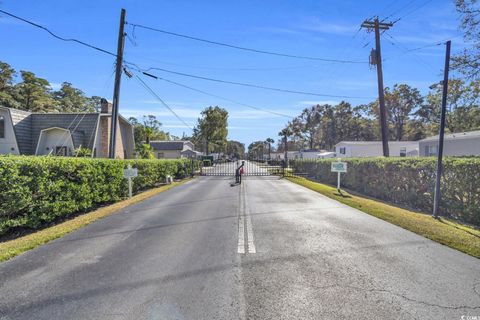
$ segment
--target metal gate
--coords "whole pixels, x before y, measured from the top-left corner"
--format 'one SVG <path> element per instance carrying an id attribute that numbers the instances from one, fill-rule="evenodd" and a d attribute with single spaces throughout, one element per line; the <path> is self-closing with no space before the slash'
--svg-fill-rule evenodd
<path id="1" fill-rule="evenodd" d="M 240 160 L 236 161 L 226 160 L 216 160 L 212 162 L 208 161 L 203 161 L 201 168 L 201 175 L 208 176 L 235 176 L 236 169 L 244 162 L 243 171 L 243 176 L 265 176 L 281 174 L 283 171 L 283 164 L 278 161 L 269 161 L 260 159 L 258 160 L 251 159 L 249 160 Z"/>

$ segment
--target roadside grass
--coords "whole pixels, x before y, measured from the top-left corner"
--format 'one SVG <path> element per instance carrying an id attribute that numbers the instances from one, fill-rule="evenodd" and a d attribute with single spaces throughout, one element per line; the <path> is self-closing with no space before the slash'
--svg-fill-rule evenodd
<path id="1" fill-rule="evenodd" d="M 294 177 L 285 177 L 290 181 L 322 194 L 333 199 L 371 215 L 396 225 L 420 235 L 437 242 L 468 254 L 480 259 L 480 230 L 474 229 L 456 222 L 442 218 L 437 220 L 426 214 L 420 213 L 397 207 L 379 201 L 350 194 L 342 190 L 340 194 L 335 187 L 311 181 L 304 178 Z"/>
<path id="2" fill-rule="evenodd" d="M 8 260 L 24 252 L 70 233 L 98 220 L 113 214 L 128 206 L 139 202 L 191 180 L 192 179 L 185 179 L 181 181 L 151 189 L 138 194 L 129 199 L 123 200 L 115 203 L 75 217 L 69 220 L 24 236 L 3 242 L 0 242 L 0 262 Z"/>

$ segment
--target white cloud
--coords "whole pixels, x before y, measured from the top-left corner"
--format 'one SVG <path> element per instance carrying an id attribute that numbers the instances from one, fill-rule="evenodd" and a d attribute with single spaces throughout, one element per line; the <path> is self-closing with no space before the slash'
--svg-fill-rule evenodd
<path id="1" fill-rule="evenodd" d="M 318 18 L 312 18 L 305 23 L 299 26 L 300 29 L 317 32 L 328 34 L 341 35 L 346 35 L 353 36 L 358 29 L 358 25 L 337 23 L 331 22 L 323 21 Z"/>

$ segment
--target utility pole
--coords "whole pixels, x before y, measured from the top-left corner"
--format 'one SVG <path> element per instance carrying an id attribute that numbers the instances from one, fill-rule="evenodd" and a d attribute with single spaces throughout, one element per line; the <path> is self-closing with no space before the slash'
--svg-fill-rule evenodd
<path id="1" fill-rule="evenodd" d="M 115 159 L 116 141 L 116 136 L 118 116 L 120 89 L 121 78 L 122 74 L 123 56 L 125 35 L 124 31 L 125 19 L 126 12 L 124 8 L 121 11 L 117 50 L 116 69 L 114 90 L 113 99 L 112 113 L 111 120 L 111 132 L 110 137 L 109 156 L 111 159 Z"/>
<path id="2" fill-rule="evenodd" d="M 441 181 L 442 169 L 442 164 L 444 141 L 445 122 L 446 114 L 446 109 L 448 89 L 449 68 L 450 58 L 450 54 L 451 42 L 450 40 L 446 42 L 446 55 L 445 60 L 444 75 L 442 97 L 442 104 L 440 124 L 439 135 L 439 141 L 437 158 L 436 175 L 436 179 L 434 197 L 433 217 L 438 220 L 439 212 L 439 208 L 441 197 L 440 189 Z"/>
<path id="3" fill-rule="evenodd" d="M 380 121 L 382 141 L 383 150 L 383 154 L 385 157 L 389 157 L 388 135 L 387 116 L 385 105 L 384 88 L 383 79 L 382 60 L 381 55 L 380 34 L 380 30 L 387 30 L 394 25 L 391 23 L 380 23 L 377 16 L 374 21 L 368 20 L 364 21 L 360 27 L 365 28 L 369 31 L 374 30 L 375 34 L 375 38 L 376 46 L 374 53 L 371 57 L 370 62 L 372 65 L 376 65 L 377 72 L 378 88 Z"/>

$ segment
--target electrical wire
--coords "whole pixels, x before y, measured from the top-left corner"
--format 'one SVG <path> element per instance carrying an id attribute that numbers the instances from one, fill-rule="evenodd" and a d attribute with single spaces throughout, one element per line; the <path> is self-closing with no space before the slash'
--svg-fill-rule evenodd
<path id="1" fill-rule="evenodd" d="M 180 117 L 167 103 L 156 94 L 154 90 L 149 87 L 139 76 L 135 74 L 135 77 L 147 91 L 164 105 L 175 117 L 187 127 L 192 130 L 194 129 Z"/>
<path id="2" fill-rule="evenodd" d="M 410 11 L 405 14 L 394 21 L 394 23 L 398 22 L 399 21 L 413 13 L 418 10 L 422 8 L 429 3 L 433 1 L 434 0 L 428 0 L 424 2 L 424 3 Z"/>
<path id="3" fill-rule="evenodd" d="M 296 94 L 316 96 L 325 97 L 335 98 L 356 99 L 373 99 L 372 97 L 358 96 L 348 96 L 340 95 L 324 94 L 311 92 L 286 89 L 277 88 L 259 85 L 255 84 L 224 80 L 195 75 L 174 71 L 162 68 L 155 67 L 151 67 L 145 70 L 140 68 L 141 72 L 147 72 L 150 70 L 156 70 L 172 74 L 198 79 L 215 82 L 228 84 L 253 88 L 279 92 Z M 138 67 L 136 65 L 128 62 L 124 62 Z"/>
<path id="4" fill-rule="evenodd" d="M 306 56 L 289 54 L 263 50 L 245 47 L 234 45 L 216 41 L 210 40 L 205 39 L 183 34 L 173 32 L 160 29 L 139 24 L 135 24 L 126 22 L 135 28 L 140 28 L 169 35 L 182 38 L 216 45 L 235 49 L 257 53 L 278 56 L 290 58 L 312 60 L 327 62 L 338 63 L 347 63 L 356 64 L 356 63 L 365 64 L 369 62 L 365 61 L 345 60 Z"/>
<path id="5" fill-rule="evenodd" d="M 47 28 L 43 26 L 26 19 L 20 17 L 6 11 L 2 10 L 0 10 L 0 12 L 18 20 L 22 21 L 26 23 L 41 29 L 47 32 L 48 33 L 52 36 L 60 40 L 68 42 L 74 42 L 79 44 L 90 48 L 104 53 L 115 57 L 117 56 L 116 54 L 107 50 L 98 47 L 87 43 L 77 39 L 71 38 L 65 38 L 58 35 L 51 31 Z"/>
<path id="6" fill-rule="evenodd" d="M 151 77 L 152 77 L 158 80 L 162 80 L 168 83 L 169 83 L 197 92 L 213 97 L 217 98 L 233 103 L 253 109 L 278 116 L 285 117 L 291 119 L 295 118 L 289 115 L 280 113 L 266 109 L 254 106 L 240 102 L 214 94 L 198 89 L 191 87 L 181 83 L 177 82 L 161 77 L 149 74 L 150 73 L 139 71 L 141 72 L 145 75 Z"/>

